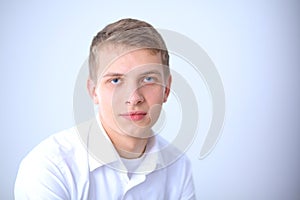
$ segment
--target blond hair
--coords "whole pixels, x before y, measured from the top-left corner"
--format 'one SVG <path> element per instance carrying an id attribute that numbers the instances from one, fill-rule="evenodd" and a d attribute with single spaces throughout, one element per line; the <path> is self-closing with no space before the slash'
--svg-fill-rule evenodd
<path id="1" fill-rule="evenodd" d="M 165 43 L 162 37 L 154 27 L 148 23 L 140 20 L 127 18 L 128 19 L 123 19 L 108 25 L 98 33 L 93 39 L 90 47 L 89 64 L 89 73 L 90 79 L 96 82 L 97 80 L 98 69 L 100 60 L 99 59 L 100 48 L 107 44 L 111 45 L 115 45 L 117 47 L 124 47 L 144 49 L 148 49 L 154 54 L 160 53 L 163 65 L 165 65 L 164 69 L 166 75 L 170 74 L 169 67 L 169 56 L 167 48 Z"/>

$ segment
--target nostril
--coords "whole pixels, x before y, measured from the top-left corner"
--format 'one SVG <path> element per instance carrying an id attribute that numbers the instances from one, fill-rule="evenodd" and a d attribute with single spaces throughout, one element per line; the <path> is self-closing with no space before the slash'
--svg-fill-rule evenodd
<path id="1" fill-rule="evenodd" d="M 144 100 L 143 96 L 134 94 L 126 101 L 126 104 L 132 105 L 136 105 L 141 103 L 145 101 Z"/>

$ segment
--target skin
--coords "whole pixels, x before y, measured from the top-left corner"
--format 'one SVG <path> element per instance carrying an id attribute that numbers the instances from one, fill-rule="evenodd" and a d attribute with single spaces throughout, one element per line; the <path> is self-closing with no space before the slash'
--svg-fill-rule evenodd
<path id="1" fill-rule="evenodd" d="M 146 49 L 140 49 L 112 56 L 118 59 L 112 59 L 111 51 L 103 50 L 101 54 L 102 60 L 107 61 L 103 65 L 108 66 L 103 68 L 96 84 L 89 78 L 87 84 L 91 98 L 98 107 L 98 112 L 101 123 L 121 157 L 128 158 L 136 158 L 141 156 L 145 149 L 149 137 L 153 136 L 151 129 L 159 117 L 162 106 L 167 100 L 170 91 L 171 79 L 171 75 L 165 75 L 164 72 L 160 54 L 156 54 Z M 112 60 L 114 62 L 107 62 Z"/>

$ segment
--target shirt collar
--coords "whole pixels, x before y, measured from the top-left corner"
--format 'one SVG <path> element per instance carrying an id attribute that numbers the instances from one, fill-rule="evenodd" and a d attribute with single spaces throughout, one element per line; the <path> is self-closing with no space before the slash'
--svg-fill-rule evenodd
<path id="1" fill-rule="evenodd" d="M 122 162 L 120 157 L 107 134 L 106 133 L 100 121 L 98 115 L 95 119 L 91 120 L 84 126 L 80 128 L 83 129 L 79 132 L 85 132 L 84 144 L 88 152 L 88 159 L 90 170 L 90 172 L 105 165 L 109 167 L 117 169 L 121 171 L 126 171 L 126 168 Z M 157 168 L 161 168 L 164 164 L 163 157 L 160 152 L 160 148 L 159 144 L 157 140 L 157 136 L 154 136 L 150 138 L 149 137 L 145 152 L 145 158 L 141 164 L 134 173 L 140 173 L 147 174 L 153 171 Z"/>
<path id="2" fill-rule="evenodd" d="M 91 171 L 92 171 L 99 167 L 118 161 L 118 157 L 117 152 L 116 152 L 114 147 L 100 123 L 98 124 L 96 120 L 94 120 L 91 124 L 88 133 L 88 144 L 87 142 L 88 155 L 90 170 Z"/>

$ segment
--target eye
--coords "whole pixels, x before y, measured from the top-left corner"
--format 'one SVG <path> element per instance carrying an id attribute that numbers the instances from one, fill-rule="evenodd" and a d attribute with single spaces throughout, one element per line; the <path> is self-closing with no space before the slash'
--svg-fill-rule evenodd
<path id="1" fill-rule="evenodd" d="M 113 78 L 115 79 L 111 79 L 110 82 L 115 85 L 119 84 L 121 82 L 120 78 Z"/>
<path id="2" fill-rule="evenodd" d="M 154 82 L 154 78 L 149 76 L 144 78 L 144 82 L 149 83 Z"/>

